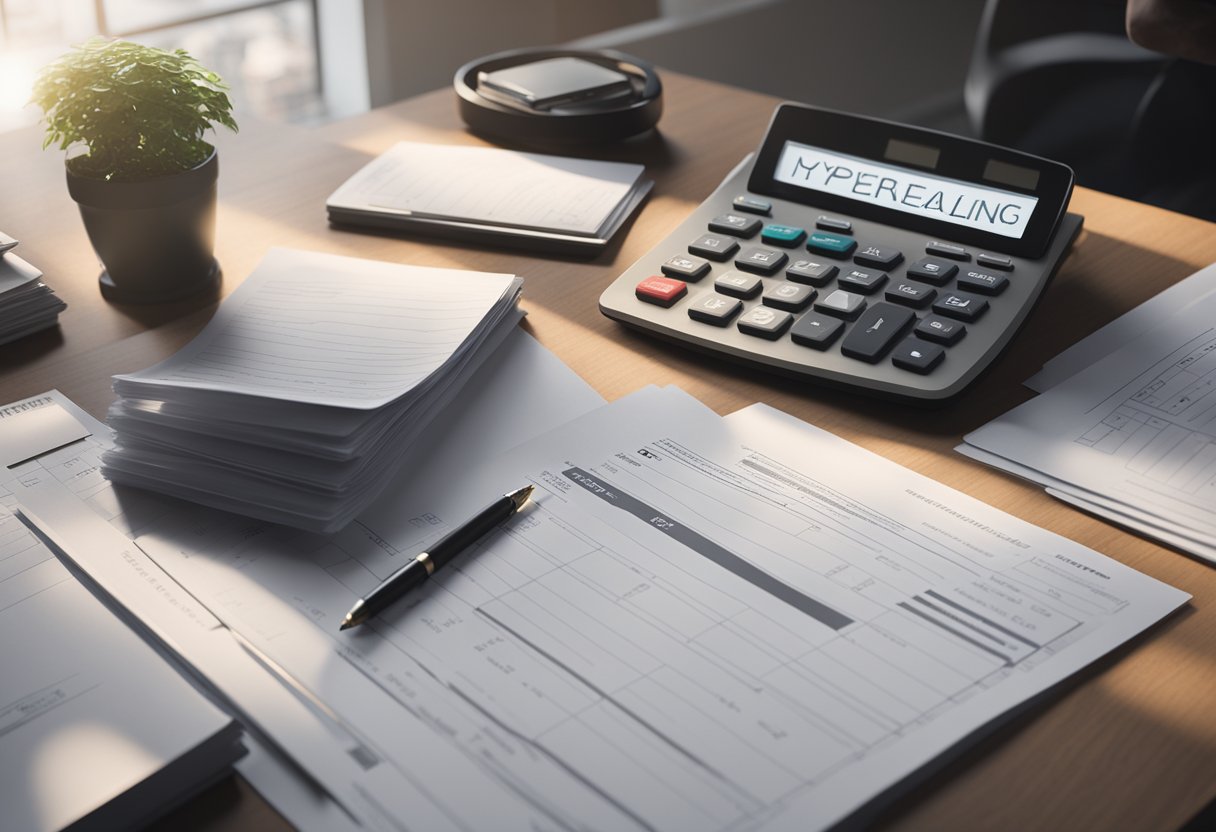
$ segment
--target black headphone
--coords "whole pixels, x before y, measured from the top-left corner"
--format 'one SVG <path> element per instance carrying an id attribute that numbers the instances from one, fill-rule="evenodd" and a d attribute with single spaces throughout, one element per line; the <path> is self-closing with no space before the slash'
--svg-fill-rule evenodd
<path id="1" fill-rule="evenodd" d="M 461 67 L 454 78 L 460 116 L 472 131 L 516 144 L 557 147 L 611 143 L 642 133 L 654 127 L 662 113 L 662 85 L 652 65 L 637 58 L 611 50 L 543 49 L 516 49 L 477 59 Z M 523 111 L 489 100 L 478 92 L 478 75 L 547 59 L 565 57 L 577 58 L 620 72 L 628 77 L 633 88 L 631 95 L 594 103 L 565 107 L 551 111 Z"/>

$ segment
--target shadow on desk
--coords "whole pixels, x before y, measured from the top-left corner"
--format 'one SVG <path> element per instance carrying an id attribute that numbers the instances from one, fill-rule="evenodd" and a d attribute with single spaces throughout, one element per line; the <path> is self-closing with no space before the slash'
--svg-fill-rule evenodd
<path id="1" fill-rule="evenodd" d="M 968 747 L 961 752 L 947 752 L 871 804 L 854 818 L 860 828 L 885 829 L 895 824 L 913 828 L 918 827 L 918 813 L 929 808 L 938 794 L 947 790 L 968 789 L 971 781 L 984 778 L 985 770 L 997 756 L 1026 758 L 1016 784 L 1008 779 L 1000 800 L 984 804 L 979 800 L 970 801 L 967 818 L 959 817 L 947 828 L 970 829 L 1002 828 L 1005 807 L 1033 802 L 1045 792 L 1043 779 L 1053 777 L 1047 768 L 1036 770 L 1031 762 L 1035 751 L 1017 749 L 1028 729 L 1040 722 L 1051 736 L 1065 737 L 1069 728 L 1092 721 L 1099 710 L 1107 723 L 1117 722 L 1117 734 L 1124 739 L 1111 741 L 1112 746 L 1125 742 L 1129 735 L 1160 743 L 1160 736 L 1170 735 L 1173 742 L 1193 745 L 1201 754 L 1210 747 L 1203 737 L 1188 733 L 1121 698 L 1107 692 L 1108 705 L 1098 709 L 1070 702 L 1071 693 L 1101 677 L 1150 640 L 1178 637 L 1182 623 L 1198 611 L 1190 603 L 1163 622 L 1134 638 L 1081 672 L 1075 674 L 977 732 L 981 742 L 966 741 Z M 1187 830 L 1214 808 L 1210 805 L 1195 818 L 1171 817 L 1178 808 L 1165 802 L 1154 810 L 1159 829 L 1175 829 L 1188 822 Z M 1151 805 L 1157 779 L 1170 776 L 1166 759 L 1160 769 L 1140 770 L 1135 786 L 1138 793 Z M 1065 797 L 1070 804 L 1103 805 L 1105 794 L 1076 791 Z M 1043 815 L 1067 816 L 1067 807 L 1043 806 Z M 1187 652 L 1202 660 L 1204 644 L 1186 644 Z M 1073 757 L 1073 749 L 1062 743 L 1054 753 L 1061 758 Z M 1108 816 L 1105 828 L 1119 828 L 1118 818 Z M 1102 725 L 1091 725 L 1086 733 L 1102 734 Z M 1122 749 L 1111 747 L 1112 759 Z M 1118 720 L 1111 720 L 1110 713 L 1118 712 Z"/>

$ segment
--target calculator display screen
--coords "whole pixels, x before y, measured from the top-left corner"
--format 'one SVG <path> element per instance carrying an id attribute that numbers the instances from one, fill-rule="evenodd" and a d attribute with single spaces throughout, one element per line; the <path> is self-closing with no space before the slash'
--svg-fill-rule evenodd
<path id="1" fill-rule="evenodd" d="M 1015 239 L 1022 239 L 1039 199 L 1035 197 L 886 164 L 793 141 L 786 140 L 772 176 L 779 182 L 852 200 Z"/>

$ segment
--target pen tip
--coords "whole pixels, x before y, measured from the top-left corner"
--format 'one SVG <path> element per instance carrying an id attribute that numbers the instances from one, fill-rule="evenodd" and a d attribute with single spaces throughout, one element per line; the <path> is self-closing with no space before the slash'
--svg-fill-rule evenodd
<path id="1" fill-rule="evenodd" d="M 519 511 L 527 501 L 535 489 L 535 485 L 529 484 L 506 495 L 514 504 L 515 511 Z"/>
<path id="2" fill-rule="evenodd" d="M 339 628 L 340 631 L 343 631 L 352 627 L 355 626 L 355 622 L 353 621 L 352 617 L 348 615 L 344 619 L 341 624 Z"/>

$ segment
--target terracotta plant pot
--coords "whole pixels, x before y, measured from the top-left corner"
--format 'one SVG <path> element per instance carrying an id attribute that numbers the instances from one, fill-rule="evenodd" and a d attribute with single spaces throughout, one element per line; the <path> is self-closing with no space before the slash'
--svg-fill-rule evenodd
<path id="1" fill-rule="evenodd" d="M 79 207 L 88 236 L 104 269 L 99 278 L 102 296 L 114 302 L 146 304 L 179 300 L 218 286 L 219 268 L 213 256 L 217 194 L 218 161 L 215 151 L 197 167 L 180 173 L 133 181 L 107 181 L 79 176 L 67 171 L 68 191 Z"/>

